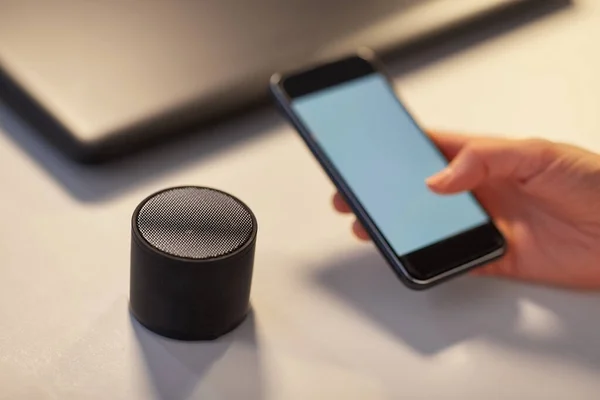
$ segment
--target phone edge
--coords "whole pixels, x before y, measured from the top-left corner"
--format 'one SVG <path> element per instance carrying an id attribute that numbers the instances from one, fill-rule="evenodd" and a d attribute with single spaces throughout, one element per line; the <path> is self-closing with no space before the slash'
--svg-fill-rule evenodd
<path id="1" fill-rule="evenodd" d="M 394 273 L 407 287 L 413 290 L 424 290 L 435 286 L 454 277 L 461 275 L 471 270 L 500 258 L 506 253 L 506 241 L 501 233 L 502 243 L 499 248 L 484 255 L 429 279 L 425 280 L 420 280 L 413 277 L 402 263 L 399 256 L 393 251 L 385 238 L 371 225 L 375 225 L 365 213 L 361 210 L 362 206 L 358 207 L 352 199 L 353 195 L 349 194 L 350 189 L 336 177 L 334 172 L 330 170 L 329 162 L 323 159 L 315 145 L 310 140 L 311 135 L 295 115 L 290 106 L 291 100 L 282 87 L 282 83 L 285 75 L 296 74 L 316 68 L 327 63 L 323 62 L 316 65 L 284 74 L 279 72 L 272 75 L 270 81 L 269 88 L 278 108 L 299 134 L 303 141 L 333 184 L 346 200 L 356 217 L 367 231 L 371 239 Z M 376 72 L 382 74 L 393 88 L 389 75 L 381 67 L 376 56 L 370 49 L 362 48 L 353 55 L 364 59 L 371 64 Z M 490 218 L 490 223 L 495 225 Z"/>

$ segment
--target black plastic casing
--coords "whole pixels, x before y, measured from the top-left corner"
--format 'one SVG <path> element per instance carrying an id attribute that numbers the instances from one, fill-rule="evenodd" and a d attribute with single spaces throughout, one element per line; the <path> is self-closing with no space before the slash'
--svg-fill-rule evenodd
<path id="1" fill-rule="evenodd" d="M 244 321 L 250 310 L 250 297 L 257 232 L 257 224 L 254 216 L 253 232 L 246 243 L 235 251 L 224 256 L 202 260 L 177 257 L 163 252 L 155 248 L 144 239 L 137 228 L 136 220 L 140 209 L 146 201 L 142 201 L 133 214 L 132 223 L 130 273 L 130 312 L 142 325 L 151 331 L 162 336 L 179 340 L 192 341 L 213 340 L 233 330 Z"/>

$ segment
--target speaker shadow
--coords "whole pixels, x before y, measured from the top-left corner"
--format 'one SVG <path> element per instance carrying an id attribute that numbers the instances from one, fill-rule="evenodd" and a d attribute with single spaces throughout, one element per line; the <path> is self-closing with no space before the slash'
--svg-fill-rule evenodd
<path id="1" fill-rule="evenodd" d="M 167 339 L 150 332 L 140 324 L 130 315 L 131 323 L 146 367 L 148 379 L 153 387 L 155 398 L 174 400 L 193 398 L 204 398 L 207 392 L 219 398 L 242 398 L 250 400 L 258 400 L 263 398 L 263 378 L 260 354 L 260 347 L 256 332 L 256 315 L 252 311 L 245 321 L 235 330 L 214 341 L 208 342 L 186 342 Z"/>

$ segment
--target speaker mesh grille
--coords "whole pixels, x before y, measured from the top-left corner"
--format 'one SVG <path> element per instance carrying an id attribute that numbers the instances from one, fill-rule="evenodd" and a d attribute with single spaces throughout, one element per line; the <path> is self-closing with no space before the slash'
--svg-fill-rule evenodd
<path id="1" fill-rule="evenodd" d="M 255 227 L 253 218 L 248 209 L 233 197 L 218 191 L 207 188 L 184 187 L 171 189 L 160 193 L 150 199 L 140 208 L 137 218 L 137 227 L 142 236 L 149 244 L 163 252 L 180 257 L 192 259 L 208 259 L 225 255 L 237 250 L 249 240 Z"/>

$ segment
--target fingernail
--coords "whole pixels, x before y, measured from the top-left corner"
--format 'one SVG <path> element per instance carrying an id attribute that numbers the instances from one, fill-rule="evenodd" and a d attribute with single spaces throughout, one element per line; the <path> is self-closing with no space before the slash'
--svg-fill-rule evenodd
<path id="1" fill-rule="evenodd" d="M 442 185 L 448 181 L 451 177 L 453 173 L 452 167 L 448 166 L 443 170 L 432 176 L 426 179 L 426 184 L 430 186 L 433 186 L 438 187 Z"/>

